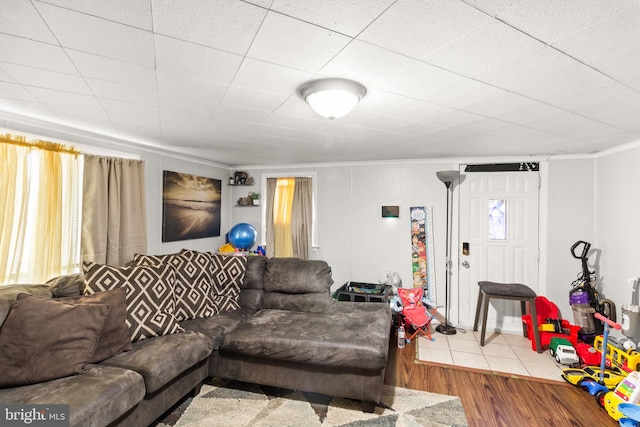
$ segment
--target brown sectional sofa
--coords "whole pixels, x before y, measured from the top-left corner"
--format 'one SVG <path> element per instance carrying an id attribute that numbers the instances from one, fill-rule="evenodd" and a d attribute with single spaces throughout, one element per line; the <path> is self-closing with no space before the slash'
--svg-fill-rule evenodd
<path id="1" fill-rule="evenodd" d="M 216 295 L 212 298 L 227 308 L 214 315 L 179 321 L 182 332 L 147 338 L 134 342 L 130 351 L 121 352 L 96 364 L 87 364 L 81 373 L 38 383 L 0 389 L 0 403 L 41 404 L 65 403 L 70 405 L 70 426 L 149 425 L 189 393 L 197 393 L 203 381 L 212 376 L 362 400 L 365 410 L 370 411 L 381 396 L 391 328 L 391 313 L 387 304 L 337 302 L 330 299 L 331 271 L 325 261 L 307 261 L 289 258 L 248 257 L 236 295 Z M 71 275 L 46 285 L 0 286 L 0 326 L 4 322 L 19 292 L 57 298 L 82 294 L 85 286 L 82 275 Z M 225 276 L 226 272 L 218 270 L 209 274 L 213 281 Z M 0 340 L 4 331 L 0 327 Z"/>

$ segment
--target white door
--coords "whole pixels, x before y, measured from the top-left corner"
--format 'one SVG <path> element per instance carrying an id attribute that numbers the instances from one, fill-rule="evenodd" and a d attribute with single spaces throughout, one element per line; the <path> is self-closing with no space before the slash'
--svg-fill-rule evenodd
<path id="1" fill-rule="evenodd" d="M 539 172 L 464 172 L 459 188 L 460 206 L 459 216 L 458 279 L 458 319 L 460 325 L 473 326 L 477 300 L 479 281 L 488 281 L 525 284 L 538 293 L 538 218 Z M 491 300 L 486 329 L 518 333 L 522 332 L 520 305 L 519 301 Z"/>

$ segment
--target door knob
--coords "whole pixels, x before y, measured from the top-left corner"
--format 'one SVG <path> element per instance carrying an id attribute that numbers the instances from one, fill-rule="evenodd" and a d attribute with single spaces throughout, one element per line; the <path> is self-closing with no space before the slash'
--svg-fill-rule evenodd
<path id="1" fill-rule="evenodd" d="M 470 266 L 469 262 L 465 260 L 465 261 L 462 262 L 462 266 L 466 268 L 469 268 Z"/>

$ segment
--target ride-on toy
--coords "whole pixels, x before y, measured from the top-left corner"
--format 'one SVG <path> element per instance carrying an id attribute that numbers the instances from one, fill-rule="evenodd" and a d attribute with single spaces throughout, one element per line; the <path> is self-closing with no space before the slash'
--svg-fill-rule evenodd
<path id="1" fill-rule="evenodd" d="M 600 369 L 600 376 L 598 381 L 587 381 L 583 382 L 582 386 L 589 391 L 590 394 L 595 397 L 596 400 L 600 406 L 604 407 L 604 398 L 607 393 L 616 386 L 612 387 L 609 385 L 605 384 L 604 377 L 606 361 L 606 348 L 608 340 L 609 329 L 612 327 L 617 330 L 621 330 L 621 325 L 605 317 L 599 313 L 595 313 L 594 317 L 603 323 L 604 327 L 603 334 L 603 348 Z M 620 381 L 624 378 L 621 376 Z"/>

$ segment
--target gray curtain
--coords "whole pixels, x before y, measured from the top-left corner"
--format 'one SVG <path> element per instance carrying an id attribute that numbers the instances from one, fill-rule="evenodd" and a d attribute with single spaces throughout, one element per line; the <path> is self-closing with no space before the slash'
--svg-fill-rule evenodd
<path id="1" fill-rule="evenodd" d="M 296 177 L 295 182 L 294 198 L 292 206 L 292 213 L 291 217 L 293 250 L 294 257 L 308 259 L 311 242 L 312 218 L 312 205 L 313 201 L 312 182 L 312 178 L 308 177 Z"/>
<path id="2" fill-rule="evenodd" d="M 83 204 L 81 243 L 82 260 L 99 263 L 120 266 L 132 260 L 135 253 L 147 253 L 146 199 L 145 194 L 144 161 L 99 156 L 85 155 L 84 169 Z"/>

